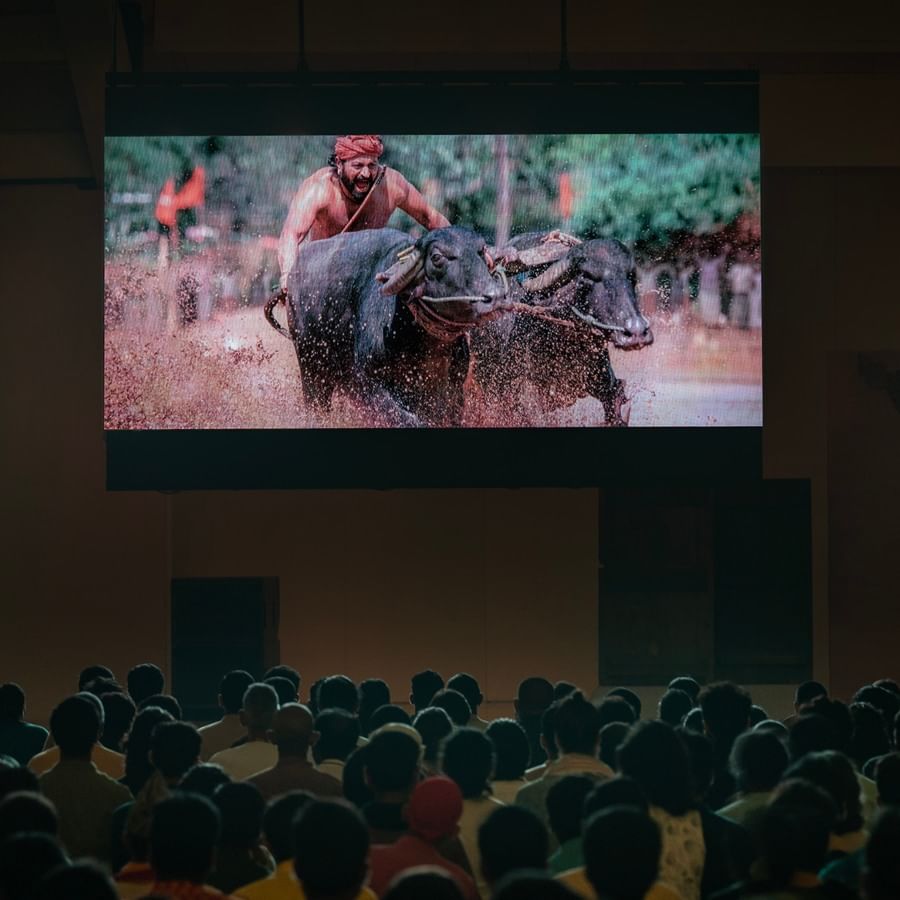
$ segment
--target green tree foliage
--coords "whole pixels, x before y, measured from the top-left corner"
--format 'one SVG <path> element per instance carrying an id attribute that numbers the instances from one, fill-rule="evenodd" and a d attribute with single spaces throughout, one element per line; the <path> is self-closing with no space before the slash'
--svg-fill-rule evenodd
<path id="1" fill-rule="evenodd" d="M 584 237 L 614 237 L 648 246 L 664 246 L 672 234 L 711 232 L 747 213 L 759 214 L 759 147 L 757 135 L 655 135 L 512 135 L 508 142 L 511 167 L 512 233 L 566 227 Z M 111 137 L 106 140 L 107 241 L 116 250 L 131 234 L 155 230 L 155 201 L 168 177 L 181 185 L 196 165 L 204 165 L 207 173 L 206 205 L 199 220 L 236 239 L 246 235 L 279 234 L 293 192 L 305 177 L 328 162 L 334 136 L 279 136 L 275 137 L 209 136 L 205 137 Z M 416 136 L 386 135 L 383 162 L 398 169 L 456 224 L 465 224 L 493 239 L 497 207 L 497 164 L 493 136 L 445 135 Z M 575 194 L 570 222 L 562 219 L 559 207 L 559 177 L 567 171 Z M 122 203 L 123 194 L 151 194 L 150 202 Z M 390 223 L 404 229 L 413 223 L 400 212 Z"/>

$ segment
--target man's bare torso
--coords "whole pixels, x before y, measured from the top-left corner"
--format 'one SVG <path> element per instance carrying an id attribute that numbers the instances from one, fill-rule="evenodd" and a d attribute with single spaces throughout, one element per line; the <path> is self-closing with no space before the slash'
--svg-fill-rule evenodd
<path id="1" fill-rule="evenodd" d="M 362 202 L 353 201 L 342 188 L 332 167 L 322 167 L 310 177 L 316 180 L 325 194 L 325 202 L 308 233 L 306 241 L 320 240 L 341 233 L 351 219 L 363 205 L 362 211 L 349 229 L 353 231 L 385 227 L 401 198 L 398 181 L 403 179 L 394 170 L 387 168 L 382 177 Z"/>

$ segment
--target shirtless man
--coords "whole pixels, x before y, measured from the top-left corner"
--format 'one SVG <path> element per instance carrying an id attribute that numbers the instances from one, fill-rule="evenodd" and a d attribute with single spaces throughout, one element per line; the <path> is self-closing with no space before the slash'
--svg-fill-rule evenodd
<path id="1" fill-rule="evenodd" d="M 384 228 L 395 209 L 401 208 L 428 230 L 449 226 L 447 218 L 430 206 L 419 191 L 397 171 L 379 164 L 378 160 L 383 152 L 383 143 L 378 135 L 346 135 L 338 138 L 328 166 L 321 168 L 303 181 L 293 199 L 280 238 L 278 252 L 282 286 L 286 287 L 288 277 L 296 259 L 300 242 L 327 238 L 348 230 Z"/>

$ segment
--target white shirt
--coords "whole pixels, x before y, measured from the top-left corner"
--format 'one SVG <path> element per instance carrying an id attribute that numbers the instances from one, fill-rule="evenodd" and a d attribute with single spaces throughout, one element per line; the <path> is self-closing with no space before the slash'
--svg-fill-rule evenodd
<path id="1" fill-rule="evenodd" d="M 278 759 L 278 753 L 276 745 L 257 740 L 248 742 L 242 745 L 221 751 L 213 755 L 210 759 L 210 763 L 219 765 L 236 781 L 244 780 L 258 773 L 275 765 Z"/>

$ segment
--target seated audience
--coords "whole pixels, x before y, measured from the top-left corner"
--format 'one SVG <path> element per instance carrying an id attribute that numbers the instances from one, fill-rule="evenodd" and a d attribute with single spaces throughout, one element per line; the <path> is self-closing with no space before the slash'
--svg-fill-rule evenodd
<path id="1" fill-rule="evenodd" d="M 681 725 L 684 718 L 694 706 L 692 699 L 685 691 L 677 689 L 668 689 L 661 698 L 658 705 L 658 718 L 673 727 Z"/>
<path id="2" fill-rule="evenodd" d="M 431 866 L 418 866 L 406 870 L 395 877 L 380 900 L 464 900 L 463 894 L 455 880 L 442 868 Z"/>
<path id="3" fill-rule="evenodd" d="M 516 806 L 498 806 L 480 825 L 477 832 L 477 845 L 480 871 L 479 888 L 482 897 L 488 897 L 495 886 L 511 873 L 521 870 L 535 870 L 546 871 L 548 852 L 547 830 L 537 816 L 529 810 Z"/>
<path id="4" fill-rule="evenodd" d="M 320 712 L 332 708 L 338 708 L 343 709 L 356 716 L 359 705 L 359 696 L 357 688 L 353 681 L 345 675 L 333 675 L 323 680 L 319 688 L 318 703 Z"/>
<path id="5" fill-rule="evenodd" d="M 530 767 L 538 766 L 547 761 L 548 757 L 541 743 L 542 719 L 544 713 L 554 701 L 554 687 L 547 679 L 536 676 L 524 679 L 519 685 L 514 703 L 517 720 L 528 736 L 531 749 Z"/>
<path id="6" fill-rule="evenodd" d="M 439 756 L 443 740 L 453 732 L 454 725 L 446 711 L 442 708 L 436 706 L 427 708 L 417 714 L 413 722 L 413 727 L 417 730 L 421 737 L 423 745 L 423 756 L 421 762 L 421 769 L 425 775 L 435 775 L 440 774 Z"/>
<path id="7" fill-rule="evenodd" d="M 886 729 L 890 730 L 895 717 L 900 711 L 900 695 L 891 690 L 871 684 L 860 688 L 853 696 L 852 703 L 867 703 L 875 707 L 882 715 Z"/>
<path id="8" fill-rule="evenodd" d="M 149 755 L 152 771 L 133 802 L 126 803 L 115 810 L 111 824 L 112 844 L 112 868 L 116 872 L 130 861 L 146 862 L 152 812 L 158 802 L 168 796 L 171 790 L 176 787 L 186 772 L 198 762 L 201 743 L 201 738 L 195 727 L 186 722 L 166 721 L 158 724 L 151 733 Z"/>
<path id="9" fill-rule="evenodd" d="M 491 796 L 489 785 L 494 766 L 494 751 L 490 740 L 484 733 L 473 729 L 461 728 L 444 742 L 441 765 L 444 774 L 455 782 L 461 791 L 463 799 L 463 809 L 459 823 L 459 836 L 471 869 L 475 876 L 479 892 L 485 897 L 488 887 L 481 870 L 478 833 L 480 827 L 492 812 L 504 806 L 500 801 Z"/>
<path id="10" fill-rule="evenodd" d="M 598 753 L 600 760 L 604 763 L 614 772 L 618 771 L 618 748 L 627 735 L 631 726 L 623 722 L 610 722 L 599 730 L 599 748 Z"/>
<path id="11" fill-rule="evenodd" d="M 96 767 L 100 771 L 114 779 L 121 779 L 125 773 L 125 757 L 120 753 L 109 749 L 100 744 L 98 740 L 93 747 L 90 760 Z M 51 729 L 51 735 L 54 745 L 32 757 L 28 764 L 29 768 L 37 775 L 41 775 L 52 769 L 60 760 L 60 749 L 57 745 Z M 88 692 L 83 692 L 75 696 L 84 698 L 94 706 L 100 719 L 100 734 L 103 730 L 105 715 L 103 705 L 99 698 Z"/>
<path id="12" fill-rule="evenodd" d="M 47 834 L 54 838 L 58 836 L 59 825 L 56 810 L 51 801 L 36 791 L 15 791 L 0 800 L 0 844 L 14 834 L 26 832 Z"/>
<path id="13" fill-rule="evenodd" d="M 304 791 L 291 791 L 269 802 L 263 815 L 262 826 L 266 842 L 276 866 L 273 872 L 257 880 L 237 888 L 234 893 L 245 900 L 284 900 L 291 897 L 297 900 L 301 897 L 293 872 L 293 822 L 301 810 L 316 798 Z"/>
<path id="14" fill-rule="evenodd" d="M 135 704 L 140 707 L 144 700 L 157 695 L 163 695 L 165 690 L 165 679 L 160 667 L 150 663 L 143 663 L 133 667 L 127 674 L 127 685 L 128 693 Z"/>
<path id="15" fill-rule="evenodd" d="M 490 723 L 484 732 L 493 745 L 495 756 L 495 765 L 491 785 L 492 795 L 504 803 L 513 803 L 519 789 L 526 783 L 525 774 L 530 757 L 530 747 L 527 736 L 521 725 L 513 719 L 501 718 Z"/>
<path id="16" fill-rule="evenodd" d="M 347 759 L 357 746 L 360 738 L 360 724 L 358 718 L 345 710 L 338 708 L 332 708 L 321 711 L 315 719 L 314 727 L 318 737 L 312 747 L 313 758 L 318 771 L 342 782 L 345 764 Z"/>
<path id="17" fill-rule="evenodd" d="M 701 685 L 696 679 L 690 676 L 677 676 L 671 680 L 667 686 L 667 689 L 675 689 L 680 690 L 688 694 L 695 707 L 698 703 L 699 696 L 701 689 Z"/>
<path id="18" fill-rule="evenodd" d="M 364 777 L 373 799 L 363 807 L 362 812 L 371 834 L 372 843 L 391 843 L 407 832 L 408 826 L 403 812 L 418 778 L 418 767 L 420 755 L 420 746 L 412 735 L 398 731 L 386 731 L 373 735 L 369 743 L 363 750 Z"/>
<path id="19" fill-rule="evenodd" d="M 247 780 L 258 789 L 265 801 L 290 790 L 306 790 L 315 795 L 339 797 L 342 793 L 341 782 L 333 776 L 317 770 L 308 760 L 309 747 L 317 741 L 318 734 L 314 729 L 313 718 L 307 707 L 299 704 L 289 704 L 275 711 L 271 728 L 267 733 L 270 744 L 278 756 L 274 764 L 250 776 Z M 218 754 L 212 761 L 217 762 L 223 754 Z"/>
<path id="20" fill-rule="evenodd" d="M 82 692 L 90 682 L 98 678 L 108 679 L 115 681 L 115 676 L 111 669 L 102 665 L 91 665 L 80 671 L 78 682 L 78 692 Z"/>
<path id="21" fill-rule="evenodd" d="M 374 900 L 375 894 L 364 886 L 367 880 L 370 843 L 369 832 L 359 812 L 345 802 L 337 800 L 313 800 L 300 811 L 293 825 L 294 869 L 304 897 L 308 900 L 344 900 L 355 897 Z"/>
<path id="22" fill-rule="evenodd" d="M 220 751 L 212 756 L 209 761 L 220 766 L 235 780 L 242 780 L 274 766 L 278 760 L 278 750 L 269 740 L 269 735 L 278 706 L 277 694 L 271 686 L 261 683 L 254 683 L 245 691 L 240 712 L 240 720 L 246 730 L 247 740 L 242 744 Z"/>
<path id="23" fill-rule="evenodd" d="M 129 696 L 121 692 L 111 692 L 103 694 L 100 698 L 104 709 L 104 726 L 100 742 L 104 747 L 117 753 L 122 753 L 124 740 L 131 728 L 136 712 L 135 705 Z"/>
<path id="24" fill-rule="evenodd" d="M 553 687 L 553 695 L 554 701 L 563 699 L 564 698 L 577 690 L 577 686 L 575 684 L 565 681 L 557 681 Z"/>
<path id="25" fill-rule="evenodd" d="M 821 751 L 807 754 L 789 766 L 784 775 L 785 779 L 804 779 L 827 793 L 835 806 L 836 813 L 828 849 L 829 860 L 854 852 L 864 845 L 866 838 L 859 785 L 851 763 L 847 757 L 836 751 Z"/>
<path id="26" fill-rule="evenodd" d="M 171 715 L 158 707 L 152 707 L 141 711 L 136 715 L 125 745 L 125 774 L 120 780 L 136 797 L 154 771 L 150 758 L 150 747 L 152 734 L 160 723 L 175 721 Z"/>
<path id="27" fill-rule="evenodd" d="M 458 692 L 464 696 L 471 710 L 471 716 L 465 725 L 483 731 L 487 729 L 489 723 L 478 716 L 478 710 L 484 700 L 478 681 L 471 675 L 467 673 L 459 673 L 448 679 L 447 688 Z"/>
<path id="28" fill-rule="evenodd" d="M 263 683 L 268 684 L 275 689 L 280 705 L 299 702 L 299 697 L 297 689 L 289 679 L 279 676 L 271 676 L 263 680 Z"/>
<path id="29" fill-rule="evenodd" d="M 63 864 L 55 867 L 42 878 L 36 887 L 33 900 L 120 900 L 117 890 L 110 877 L 104 869 L 92 861 L 81 861 L 67 865 Z"/>
<path id="30" fill-rule="evenodd" d="M 807 681 L 800 684 L 795 690 L 793 706 L 794 706 L 794 714 L 789 717 L 785 720 L 785 724 L 790 728 L 796 718 L 809 710 L 813 703 L 820 698 L 828 698 L 828 692 L 825 686 L 819 682 L 815 681 Z"/>
<path id="31" fill-rule="evenodd" d="M 705 800 L 712 780 L 714 765 L 714 756 L 711 742 L 706 736 L 687 730 L 677 732 L 689 754 L 693 807 L 700 812 L 705 848 L 705 858 L 700 891 L 702 897 L 707 897 L 718 891 L 746 878 L 757 855 L 752 836 L 745 827 L 726 818 L 711 810 Z"/>
<path id="32" fill-rule="evenodd" d="M 633 691 L 627 688 L 622 687 L 618 687 L 610 690 L 607 694 L 607 697 L 619 697 L 625 700 L 633 710 L 634 716 L 632 721 L 636 721 L 640 720 L 642 711 L 642 703 L 639 696 Z"/>
<path id="33" fill-rule="evenodd" d="M 222 717 L 216 722 L 202 726 L 199 730 L 202 740 L 201 758 L 206 762 L 216 753 L 229 748 L 246 734 L 246 730 L 240 719 L 240 713 L 244 694 L 254 680 L 250 673 L 243 670 L 232 670 L 223 677 L 219 685 L 218 704 L 222 711 Z"/>
<path id="34" fill-rule="evenodd" d="M 758 830 L 758 824 L 771 795 L 788 765 L 788 753 L 783 743 L 773 732 L 762 730 L 753 730 L 738 737 L 732 748 L 729 765 L 737 790 L 737 799 L 719 810 L 721 815 L 748 828 L 754 835 Z"/>
<path id="35" fill-rule="evenodd" d="M 445 688 L 435 693 L 429 706 L 443 709 L 448 715 L 455 726 L 460 727 L 466 727 L 472 713 L 468 703 L 464 696 L 457 691 Z"/>
<path id="36" fill-rule="evenodd" d="M 176 720 L 181 720 L 183 716 L 181 706 L 179 702 L 174 696 L 166 694 L 154 694 L 141 701 L 138 705 L 138 710 L 142 710 L 151 707 L 155 707 L 160 708 L 168 712 Z"/>
<path id="37" fill-rule="evenodd" d="M 215 791 L 213 802 L 220 815 L 220 829 L 213 869 L 207 877 L 207 883 L 225 893 L 230 893 L 240 887 L 271 875 L 275 869 L 275 863 L 270 853 L 261 845 L 262 835 L 262 823 L 265 803 L 259 791 L 251 782 L 224 784 Z"/>
<path id="38" fill-rule="evenodd" d="M 413 867 L 428 865 L 443 869 L 456 881 L 466 900 L 477 900 L 478 894 L 474 881 L 465 870 L 446 859 L 437 848 L 440 844 L 456 835 L 463 808 L 463 797 L 458 787 L 450 778 L 432 777 L 420 782 L 413 791 L 406 809 L 406 814 L 409 830 L 392 844 L 373 846 L 370 859 L 372 871 L 370 885 L 377 895 L 382 895 L 398 874 Z"/>
<path id="39" fill-rule="evenodd" d="M 110 840 L 112 816 L 115 809 L 133 798 L 129 790 L 101 771 L 91 762 L 92 752 L 102 730 L 101 704 L 94 698 L 82 693 L 66 699 L 53 710 L 50 720 L 50 730 L 59 753 L 59 763 L 39 778 L 41 791 L 55 805 L 59 819 L 59 831 L 62 844 L 73 858 L 92 856 L 101 861 L 108 861 L 110 857 Z"/>
<path id="40" fill-rule="evenodd" d="M 408 725 L 412 725 L 412 720 L 409 714 L 401 707 L 395 704 L 386 704 L 374 710 L 369 719 L 369 735 L 370 735 L 384 726 L 391 723 L 396 723 Z"/>
<path id="41" fill-rule="evenodd" d="M 380 707 L 391 703 L 390 688 L 384 680 L 377 678 L 367 678 L 360 682 L 358 689 L 359 697 L 359 708 L 358 712 L 361 734 L 367 737 L 371 730 L 369 719 L 373 712 Z"/>
<path id="42" fill-rule="evenodd" d="M 580 895 L 575 892 L 546 872 L 539 870 L 520 869 L 512 872 L 501 880 L 495 885 L 491 900 L 578 900 Z"/>
<path id="43" fill-rule="evenodd" d="M 866 900 L 896 900 L 900 895 L 900 854 L 897 849 L 900 845 L 900 808 L 885 808 L 876 819 L 865 853 L 863 880 Z"/>
<path id="44" fill-rule="evenodd" d="M 541 778 L 522 787 L 516 795 L 516 804 L 528 808 L 546 825 L 547 819 L 546 796 L 551 786 L 563 776 L 571 774 L 584 774 L 596 780 L 612 777 L 613 771 L 597 758 L 599 738 L 599 715 L 596 709 L 578 690 L 558 703 L 554 719 L 555 738 L 560 752 L 560 757 L 549 765 Z M 554 840 L 551 849 L 556 849 Z"/>
<path id="45" fill-rule="evenodd" d="M 620 771 L 636 781 L 648 799 L 651 817 L 660 828 L 663 842 L 659 879 L 672 887 L 686 900 L 699 900 L 706 857 L 701 813 L 693 806 L 690 760 L 684 744 L 673 728 L 658 720 L 637 723 L 619 748 Z"/>
<path id="46" fill-rule="evenodd" d="M 643 812 L 629 806 L 613 806 L 592 816 L 585 824 L 583 848 L 587 878 L 599 900 L 639 900 L 653 896 L 653 888 L 660 874 L 660 858 L 662 850 L 662 839 L 658 825 Z"/>
<path id="47" fill-rule="evenodd" d="M 596 781 L 584 775 L 566 775 L 552 785 L 546 795 L 546 803 L 549 825 L 558 847 L 550 856 L 548 862 L 549 871 L 555 875 L 584 865 L 581 837 L 583 813 L 586 797 L 596 788 Z"/>
<path id="48" fill-rule="evenodd" d="M 149 858 L 154 877 L 153 883 L 147 891 L 147 895 L 175 900 L 221 899 L 226 897 L 206 883 L 213 867 L 220 830 L 220 817 L 216 808 L 210 800 L 195 794 L 179 793 L 163 800 L 154 808 L 151 825 Z"/>
<path id="49" fill-rule="evenodd" d="M 556 700 L 542 713 L 540 725 L 539 744 L 545 756 L 544 761 L 535 765 L 530 764 L 533 753 L 530 736 L 529 740 L 529 766 L 526 770 L 525 777 L 526 781 L 534 781 L 543 776 L 549 764 L 559 758 L 559 752 L 555 738 L 555 716 L 560 700 Z M 520 726 L 525 730 L 520 721 L 516 720 Z"/>
<path id="50" fill-rule="evenodd" d="M 264 682 L 268 679 L 274 677 L 280 677 L 285 678 L 292 683 L 298 697 L 302 678 L 300 674 L 295 668 L 285 664 L 274 665 L 264 673 L 262 681 Z"/>
<path id="51" fill-rule="evenodd" d="M 43 750 L 48 736 L 47 729 L 35 724 L 28 723 L 24 719 L 26 704 L 25 694 L 21 687 L 14 683 L 7 683 L 0 686 L 0 753 L 9 755 L 21 765 L 26 766 L 33 757 Z"/>
<path id="52" fill-rule="evenodd" d="M 19 833 L 12 836 L 0 845 L 0 895 L 6 900 L 33 900 L 38 885 L 43 877 L 56 867 L 68 862 L 65 854 L 54 837 L 44 833 Z"/>
<path id="53" fill-rule="evenodd" d="M 891 744 L 884 718 L 879 710 L 868 702 L 853 702 L 849 707 L 852 724 L 852 733 L 847 753 L 858 771 L 863 771 L 867 762 L 891 752 Z"/>
<path id="54" fill-rule="evenodd" d="M 753 704 L 750 709 L 749 721 L 749 725 L 751 729 L 761 722 L 768 720 L 769 717 L 767 711 L 759 705 Z"/>
<path id="55" fill-rule="evenodd" d="M 823 884 L 819 875 L 828 853 L 829 835 L 833 827 L 835 808 L 832 799 L 818 787 L 801 779 L 789 779 L 780 784 L 764 814 L 760 830 L 763 854 L 761 870 L 766 874 L 759 880 L 740 884 L 718 894 L 715 900 L 737 900 L 741 898 L 764 900 L 774 897 L 785 900 L 824 900 L 828 898 L 852 900 L 855 895 L 836 883 Z"/>
<path id="56" fill-rule="evenodd" d="M 444 681 L 441 675 L 433 670 L 427 669 L 413 675 L 411 679 L 411 689 L 409 700 L 416 714 L 429 706 L 434 695 L 444 688 Z"/>
<path id="57" fill-rule="evenodd" d="M 699 694 L 699 704 L 702 711 L 705 732 L 712 742 L 714 753 L 714 775 L 707 797 L 707 801 L 711 809 L 716 810 L 730 802 L 736 790 L 734 780 L 728 768 L 728 763 L 733 743 L 740 734 L 749 728 L 752 702 L 749 692 L 730 682 L 721 682 L 707 686 Z"/>
<path id="58" fill-rule="evenodd" d="M 629 726 L 638 720 L 633 707 L 626 699 L 616 695 L 606 697 L 597 704 L 599 724 L 601 728 L 608 724 L 615 722 L 623 723 Z"/>
<path id="59" fill-rule="evenodd" d="M 190 768 L 178 783 L 179 790 L 200 794 L 211 799 L 219 785 L 231 783 L 232 779 L 220 766 L 208 763 L 198 763 Z"/>

